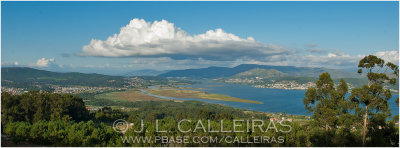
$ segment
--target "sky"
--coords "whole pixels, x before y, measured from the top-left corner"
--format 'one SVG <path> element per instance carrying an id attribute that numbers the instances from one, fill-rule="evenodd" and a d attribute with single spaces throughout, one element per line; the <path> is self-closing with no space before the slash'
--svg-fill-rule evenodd
<path id="1" fill-rule="evenodd" d="M 110 74 L 119 74 L 142 69 L 167 70 L 195 68 L 202 68 L 212 66 L 232 67 L 242 64 L 252 64 L 312 67 L 322 67 L 340 69 L 355 68 L 359 60 L 366 55 L 374 54 L 388 61 L 398 63 L 399 53 L 399 2 L 263 2 L 9 2 L 1 1 L 1 58 L 2 66 L 20 66 L 59 71 L 92 72 Z"/>

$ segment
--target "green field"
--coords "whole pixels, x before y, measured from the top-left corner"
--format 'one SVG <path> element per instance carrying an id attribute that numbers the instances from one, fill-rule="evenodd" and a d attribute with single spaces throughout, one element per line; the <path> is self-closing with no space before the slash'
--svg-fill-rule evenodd
<path id="1" fill-rule="evenodd" d="M 143 94 L 138 90 L 132 89 L 133 90 L 129 90 L 120 92 L 113 92 L 101 94 L 95 95 L 95 98 L 98 99 L 107 99 L 123 101 L 135 102 L 138 101 L 158 101 L 163 100 L 163 99 Z"/>
<path id="2" fill-rule="evenodd" d="M 171 97 L 182 98 L 186 98 L 205 99 L 214 100 L 227 101 L 238 102 L 247 103 L 262 104 L 261 102 L 250 100 L 237 98 L 226 95 L 220 94 L 213 94 L 202 91 L 194 90 L 171 89 L 147 89 L 147 91 L 155 95 L 166 96 Z"/>

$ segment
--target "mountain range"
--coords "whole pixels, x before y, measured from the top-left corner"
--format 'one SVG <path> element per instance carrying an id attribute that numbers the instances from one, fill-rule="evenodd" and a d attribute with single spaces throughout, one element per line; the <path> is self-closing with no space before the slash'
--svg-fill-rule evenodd
<path id="1" fill-rule="evenodd" d="M 68 72 L 64 73 L 58 72 L 54 72 L 25 67 L 6 67 L 1 69 L 1 76 L 2 86 L 17 86 L 22 87 L 26 85 L 43 84 L 71 85 L 97 86 L 121 86 L 126 85 L 125 78 L 121 76 L 113 76 L 91 73 L 93 74 L 88 74 L 76 72 Z"/>
<path id="2" fill-rule="evenodd" d="M 231 77 L 234 78 L 267 78 L 282 77 L 287 76 L 287 74 L 274 69 L 267 69 L 269 70 L 256 68 L 243 72 L 239 73 Z"/>
<path id="3" fill-rule="evenodd" d="M 343 70 L 336 69 L 320 68 L 302 67 L 288 66 L 274 66 L 268 65 L 246 64 L 242 64 L 232 68 L 228 67 L 212 67 L 196 69 L 176 70 L 171 71 L 158 75 L 162 77 L 178 77 L 201 78 L 213 78 L 230 77 L 240 73 L 255 69 L 259 69 L 257 70 L 260 71 L 260 69 L 269 70 L 274 69 L 272 70 L 278 71 L 287 75 L 288 76 L 314 77 L 318 77 L 321 73 L 325 72 L 329 72 L 332 78 L 361 78 L 361 76 L 356 72 L 351 72 Z"/>
<path id="4" fill-rule="evenodd" d="M 149 69 L 145 69 L 143 70 L 138 70 L 129 72 L 122 75 L 123 76 L 129 76 L 127 77 L 134 76 L 156 76 L 161 74 L 164 73 L 169 72 L 167 71 L 162 71 Z"/>

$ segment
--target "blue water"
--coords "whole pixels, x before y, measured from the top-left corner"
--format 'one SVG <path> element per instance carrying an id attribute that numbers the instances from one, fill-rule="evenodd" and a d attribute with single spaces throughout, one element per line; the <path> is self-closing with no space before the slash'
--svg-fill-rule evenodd
<path id="1" fill-rule="evenodd" d="M 272 113 L 285 112 L 289 114 L 304 115 L 310 115 L 304 107 L 303 100 L 304 95 L 306 91 L 304 90 L 286 90 L 282 89 L 260 88 L 255 88 L 250 86 L 237 84 L 233 84 L 221 83 L 202 81 L 201 84 L 186 85 L 185 87 L 200 88 L 207 88 L 200 90 L 206 92 L 219 94 L 223 94 L 239 98 L 251 100 L 262 102 L 263 104 L 242 103 L 238 102 L 221 101 L 200 99 L 185 99 L 179 98 L 167 97 L 167 99 L 188 100 L 195 100 L 212 103 L 223 104 L 229 106 L 245 109 Z M 392 110 L 392 115 L 399 115 L 399 108 L 395 102 L 395 100 L 399 95 L 393 95 L 389 102 L 389 106 Z"/>

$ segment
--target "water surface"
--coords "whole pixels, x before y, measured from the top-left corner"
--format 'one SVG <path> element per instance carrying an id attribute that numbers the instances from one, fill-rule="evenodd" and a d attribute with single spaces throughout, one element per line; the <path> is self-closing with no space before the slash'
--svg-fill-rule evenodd
<path id="1" fill-rule="evenodd" d="M 195 100 L 212 103 L 223 104 L 229 106 L 245 109 L 272 113 L 285 112 L 289 114 L 304 115 L 310 115 L 304 107 L 303 100 L 304 95 L 306 91 L 304 90 L 286 90 L 282 89 L 260 88 L 256 88 L 246 85 L 224 83 L 220 83 L 204 81 L 200 81 L 203 83 L 189 85 L 185 85 L 184 87 L 201 88 L 207 88 L 200 90 L 206 92 L 218 94 L 223 94 L 239 98 L 257 101 L 264 103 L 262 104 L 242 103 L 238 102 L 222 101 L 201 99 L 189 98 L 185 98 L 161 97 L 165 99 L 186 100 Z M 389 101 L 389 106 L 392 110 L 392 115 L 399 115 L 399 109 L 394 100 L 399 96 L 394 94 Z"/>

